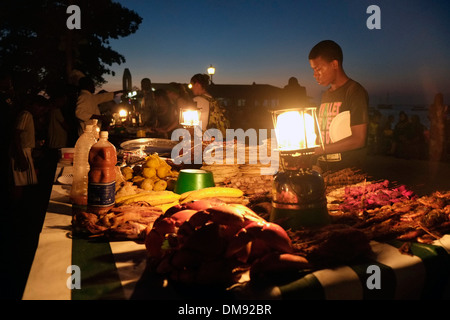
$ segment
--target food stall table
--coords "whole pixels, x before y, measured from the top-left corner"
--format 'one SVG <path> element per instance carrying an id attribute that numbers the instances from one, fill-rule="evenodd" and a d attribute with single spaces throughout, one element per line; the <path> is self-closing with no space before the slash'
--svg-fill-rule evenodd
<path id="1" fill-rule="evenodd" d="M 23 296 L 23 300 L 82 300 L 121 299 L 145 299 L 154 300 L 205 297 L 237 300 L 242 299 L 336 299 L 340 300 L 379 299 L 450 299 L 450 235 L 446 235 L 432 245 L 415 243 L 411 245 L 411 255 L 399 252 L 400 242 L 383 243 L 375 241 L 369 242 L 376 257 L 361 264 L 319 270 L 311 273 L 304 273 L 300 270 L 297 278 L 281 285 L 256 288 L 243 282 L 232 290 L 223 291 L 198 287 L 198 294 L 191 290 L 185 291 L 182 286 L 171 285 L 161 277 L 149 273 L 146 269 L 147 264 L 145 246 L 134 241 L 108 241 L 103 238 L 88 238 L 72 236 L 71 229 L 72 210 L 69 201 L 69 186 L 60 184 L 56 182 L 53 187 L 38 245 Z M 374 268 L 379 271 L 380 287 L 370 288 L 375 273 Z M 71 269 L 76 265 L 79 269 Z"/>

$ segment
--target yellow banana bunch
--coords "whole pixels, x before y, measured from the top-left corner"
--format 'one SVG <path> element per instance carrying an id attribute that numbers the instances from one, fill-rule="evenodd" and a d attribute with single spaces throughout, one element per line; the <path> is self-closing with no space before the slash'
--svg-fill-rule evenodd
<path id="1" fill-rule="evenodd" d="M 116 205 L 125 205 L 141 201 L 149 203 L 152 206 L 159 206 L 164 204 L 173 203 L 179 200 L 180 197 L 181 196 L 171 191 L 163 190 L 165 191 L 157 191 L 141 192 L 137 194 L 125 196 L 116 199 Z"/>
<path id="2" fill-rule="evenodd" d="M 173 202 L 172 202 L 159 205 L 156 205 L 156 207 L 159 207 L 164 213 L 170 208 L 174 206 L 179 204 L 179 201 L 177 200 Z"/>
<path id="3" fill-rule="evenodd" d="M 209 198 L 239 198 L 243 197 L 243 192 L 239 189 L 235 188 L 223 187 L 210 187 L 202 189 L 191 191 L 186 192 L 180 195 L 180 203 L 184 203 L 196 200 L 199 200 Z"/>

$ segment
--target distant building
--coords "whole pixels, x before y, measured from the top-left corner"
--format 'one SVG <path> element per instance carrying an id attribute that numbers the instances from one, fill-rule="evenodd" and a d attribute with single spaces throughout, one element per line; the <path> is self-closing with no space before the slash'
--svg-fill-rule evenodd
<path id="1" fill-rule="evenodd" d="M 278 108 L 282 89 L 271 85 L 254 83 L 251 85 L 238 85 L 216 84 L 211 86 L 209 90 L 212 95 L 221 102 L 221 104 L 227 111 L 233 128 L 239 128 L 246 129 L 250 128 L 259 129 L 264 128 L 268 129 L 273 127 L 271 117 L 270 111 Z"/>

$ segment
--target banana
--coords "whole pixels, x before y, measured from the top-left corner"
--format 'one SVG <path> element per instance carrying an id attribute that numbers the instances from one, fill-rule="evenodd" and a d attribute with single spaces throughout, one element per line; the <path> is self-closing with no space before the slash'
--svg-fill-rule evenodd
<path id="1" fill-rule="evenodd" d="M 193 191 L 188 191 L 181 194 L 179 200 L 182 201 L 185 199 L 196 190 L 191 190 Z"/>
<path id="2" fill-rule="evenodd" d="M 216 197 L 233 197 L 238 198 L 243 196 L 243 191 L 239 189 L 235 188 L 225 187 L 211 187 L 193 191 L 186 195 L 183 200 L 179 202 L 182 203 L 190 202 L 190 201 Z"/>
<path id="3" fill-rule="evenodd" d="M 123 204 L 123 202 L 129 199 L 131 199 L 138 196 L 145 194 L 151 194 L 151 191 L 144 191 L 146 192 L 142 192 L 134 194 L 133 194 L 117 197 L 115 199 L 115 203 L 119 205 Z"/>
<path id="4" fill-rule="evenodd" d="M 143 192 L 138 194 L 134 197 L 125 200 L 120 204 L 126 205 L 134 202 L 143 201 L 148 203 L 152 206 L 156 206 L 160 205 L 174 202 L 178 200 L 180 196 L 172 191 L 153 191 L 151 192 Z"/>
<path id="5" fill-rule="evenodd" d="M 161 208 L 161 209 L 164 213 L 170 208 L 180 203 L 179 202 L 178 200 L 173 202 L 172 202 L 159 205 L 154 206 L 157 207 Z"/>

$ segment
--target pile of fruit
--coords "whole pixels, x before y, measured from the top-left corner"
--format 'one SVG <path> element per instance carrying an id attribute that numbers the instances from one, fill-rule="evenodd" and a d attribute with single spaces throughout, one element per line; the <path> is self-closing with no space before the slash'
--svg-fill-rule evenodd
<path id="1" fill-rule="evenodd" d="M 124 180 L 130 184 L 139 188 L 145 191 L 157 191 L 172 190 L 178 174 L 178 172 L 174 171 L 170 165 L 163 159 L 158 156 L 158 154 L 153 154 L 146 157 L 143 164 L 131 166 L 125 166 L 120 169 Z"/>

